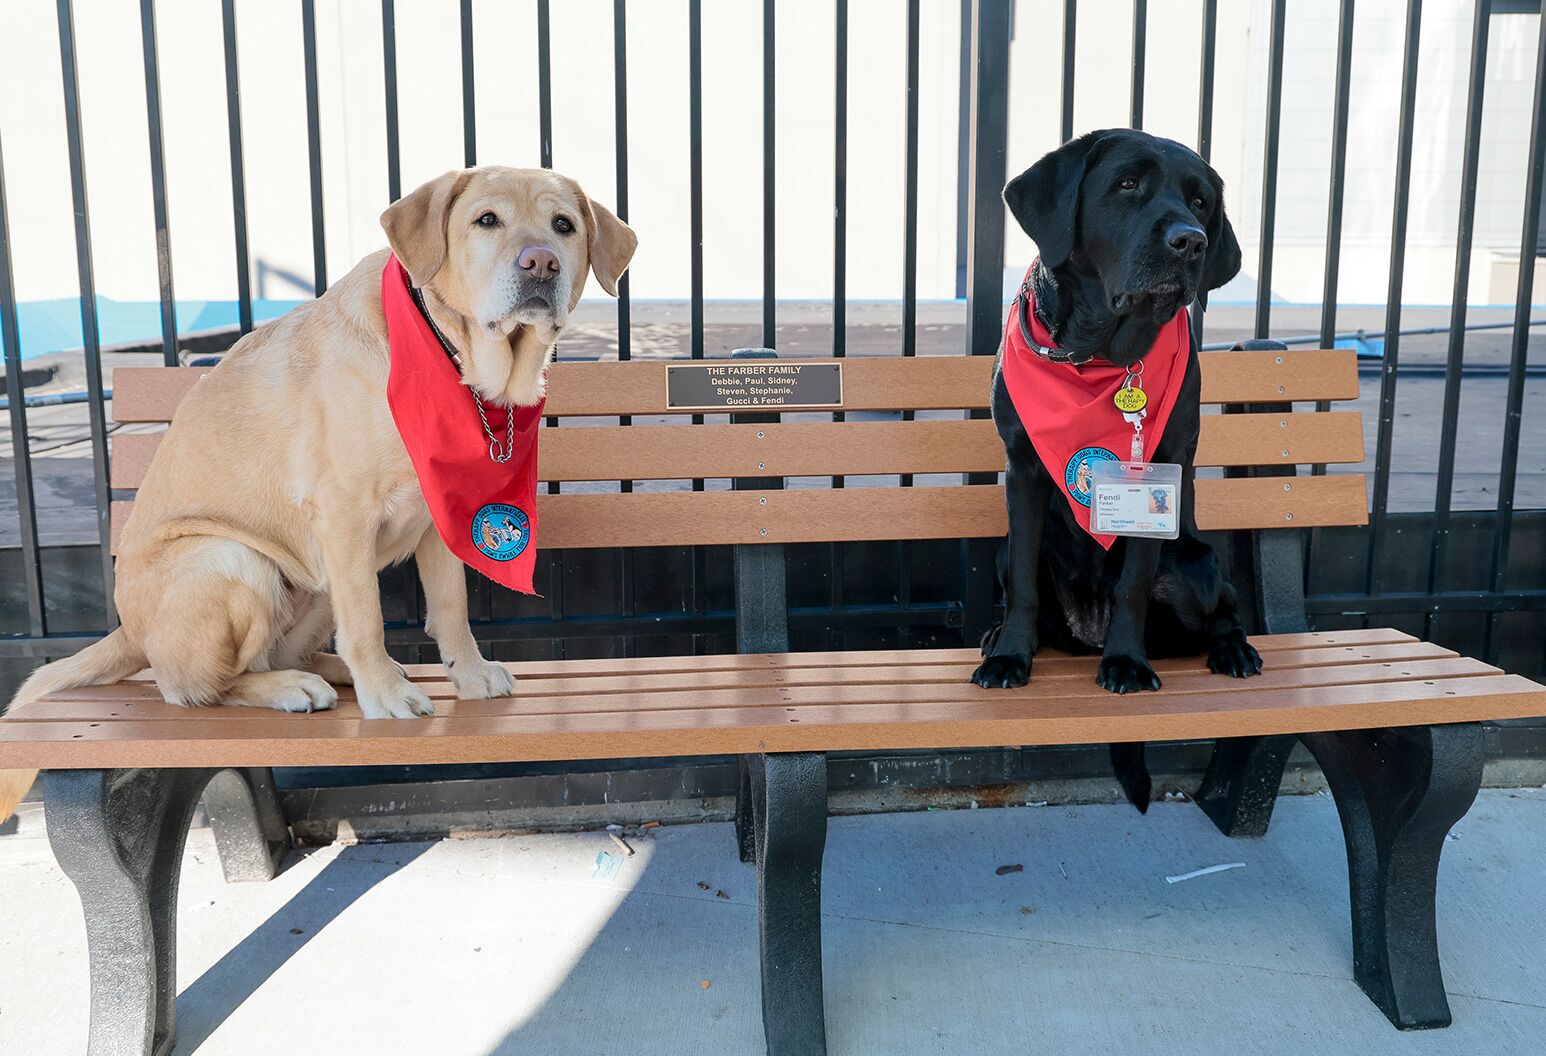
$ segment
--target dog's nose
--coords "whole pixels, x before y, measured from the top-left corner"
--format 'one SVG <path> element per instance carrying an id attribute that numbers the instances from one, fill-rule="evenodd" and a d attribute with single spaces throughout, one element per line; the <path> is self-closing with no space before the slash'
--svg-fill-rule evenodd
<path id="1" fill-rule="evenodd" d="M 518 267 L 535 278 L 548 279 L 556 277 L 560 269 L 560 263 L 555 252 L 545 246 L 527 246 L 518 257 Z"/>
<path id="2" fill-rule="evenodd" d="M 1208 239 L 1202 230 L 1194 226 L 1177 224 L 1171 227 L 1167 233 L 1167 243 L 1183 261 L 1192 261 L 1201 256 L 1208 246 Z"/>

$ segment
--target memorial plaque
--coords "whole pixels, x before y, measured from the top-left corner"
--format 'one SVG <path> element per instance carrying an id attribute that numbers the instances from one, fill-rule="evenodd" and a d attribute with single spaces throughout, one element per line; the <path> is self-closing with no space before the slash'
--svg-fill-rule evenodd
<path id="1" fill-rule="evenodd" d="M 667 370 L 667 407 L 671 410 L 720 411 L 817 409 L 842 407 L 842 362 L 790 362 L 773 359 L 744 359 L 687 365 L 670 365 Z"/>

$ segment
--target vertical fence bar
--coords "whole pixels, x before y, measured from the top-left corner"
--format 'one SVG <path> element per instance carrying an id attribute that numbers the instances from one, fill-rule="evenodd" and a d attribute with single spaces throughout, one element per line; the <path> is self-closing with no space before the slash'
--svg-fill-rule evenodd
<path id="1" fill-rule="evenodd" d="M 1492 5 L 1490 0 L 1477 0 L 1474 14 L 1456 246 L 1456 253 L 1442 410 L 1440 416 L 1440 440 L 1427 585 L 1429 594 L 1436 592 L 1446 570 L 1456 450 L 1467 311 L 1467 292 L 1470 275 L 1489 33 Z M 1433 613 L 1425 616 L 1425 638 L 1432 635 Z"/>
<path id="2" fill-rule="evenodd" d="M 617 217 L 626 222 L 629 212 L 628 107 L 626 48 L 626 0 L 613 0 L 613 17 L 615 161 L 615 209 Z M 631 305 L 629 273 L 625 271 L 618 281 L 617 313 L 619 361 L 631 359 Z"/>
<path id="3" fill-rule="evenodd" d="M 762 346 L 775 348 L 776 338 L 775 264 L 775 217 L 776 195 L 775 162 L 776 134 L 775 111 L 776 96 L 775 71 L 775 0 L 764 0 L 763 7 L 763 274 Z"/>
<path id="4" fill-rule="evenodd" d="M 690 268 L 691 296 L 690 319 L 690 357 L 698 360 L 704 356 L 703 312 L 704 290 L 702 192 L 702 71 L 701 36 L 702 0 L 689 0 L 689 141 L 690 195 Z M 694 421 L 701 421 L 702 415 L 693 415 Z"/>
<path id="5" fill-rule="evenodd" d="M 848 0 L 835 0 L 834 93 L 834 276 L 833 299 L 833 356 L 844 359 L 846 352 L 847 165 L 848 88 Z M 834 613 L 842 608 L 844 595 L 842 543 L 829 543 L 827 549 L 829 584 L 829 606 Z M 842 647 L 842 630 L 835 626 L 831 631 L 831 644 L 836 648 Z M 841 488 L 846 484 L 843 477 L 834 475 L 831 479 L 831 487 Z M 833 413 L 834 423 L 845 420 L 844 412 Z"/>
<path id="6" fill-rule="evenodd" d="M 232 204 L 238 295 L 239 331 L 243 334 L 250 332 L 253 326 L 252 298 L 247 229 L 239 75 L 234 0 L 222 0 L 223 45 L 232 195 Z"/>
<path id="7" fill-rule="evenodd" d="M 1320 346 L 1329 349 L 1335 342 L 1339 284 L 1339 275 L 1350 92 L 1350 83 L 1355 0 L 1342 0 L 1339 19 L 1334 104 L 1334 120 L 1332 136 L 1326 243 L 1320 326 Z M 1311 475 L 1325 475 L 1326 465 L 1311 466 Z M 1330 401 L 1319 401 L 1316 406 L 1319 412 L 1330 411 Z M 1310 532 L 1311 546 L 1315 533 Z"/>
<path id="8" fill-rule="evenodd" d="M 1006 177 L 1010 0 L 974 0 L 972 109 L 969 132 L 971 138 L 970 209 L 973 218 L 968 257 L 968 353 L 975 355 L 995 355 L 1002 333 L 1004 226 L 1005 209 L 1001 196 Z"/>
<path id="9" fill-rule="evenodd" d="M 158 56 L 154 0 L 141 0 L 141 27 L 147 114 L 148 138 L 160 303 L 163 363 L 169 367 L 178 363 L 177 327 L 174 288 L 171 262 Z"/>
<path id="10" fill-rule="evenodd" d="M 959 31 L 957 173 L 956 271 L 954 296 L 958 299 L 964 299 L 966 295 L 967 232 L 969 221 L 967 185 L 969 173 L 966 129 L 968 124 L 971 75 L 971 56 L 970 49 L 972 0 L 960 0 Z"/>
<path id="11" fill-rule="evenodd" d="M 1271 280 L 1274 247 L 1277 174 L 1281 119 L 1285 17 L 1287 0 L 1274 0 L 1269 43 L 1269 78 L 1264 153 L 1257 299 L 1254 328 L 1255 338 L 1267 339 L 1270 324 Z"/>
<path id="12" fill-rule="evenodd" d="M 549 0 L 537 0 L 536 10 L 538 63 L 539 152 L 541 168 L 551 169 L 553 165 L 552 140 L 552 95 L 551 16 Z M 558 625 L 564 619 L 565 554 L 556 551 L 552 560 L 549 587 L 549 613 L 551 621 Z M 553 656 L 557 659 L 564 658 L 566 646 L 563 637 L 555 636 L 553 643 Z M 547 487 L 548 494 L 558 494 L 561 490 L 561 483 L 549 480 Z M 560 421 L 555 417 L 548 417 L 545 424 L 550 428 L 557 427 Z M 553 360 L 560 358 L 559 350 L 555 348 Z"/>
<path id="13" fill-rule="evenodd" d="M 110 629 L 119 622 L 113 597 L 114 571 L 110 545 L 110 498 L 104 390 L 84 155 L 76 47 L 71 0 L 58 0 L 57 16 L 78 275 L 84 361 L 88 393 L 89 428 L 93 460 L 94 482 L 106 624 Z"/>
<path id="14" fill-rule="evenodd" d="M 1377 436 L 1372 506 L 1369 524 L 1368 565 L 1366 571 L 1367 592 L 1372 595 L 1381 592 L 1384 524 L 1388 504 L 1402 304 L 1404 271 L 1420 39 L 1421 0 L 1408 0 L 1404 51 L 1396 168 L 1396 190 L 1393 214 Z"/>
<path id="15" fill-rule="evenodd" d="M 1061 72 L 1060 121 L 1061 142 L 1066 142 L 1073 138 L 1073 118 L 1076 60 L 1077 0 L 1064 0 L 1063 43 Z"/>
<path id="16" fill-rule="evenodd" d="M 967 353 L 974 355 L 995 355 L 1002 333 L 1004 237 L 1005 210 L 1001 196 L 1007 172 L 1008 78 L 1013 5 L 1009 0 L 974 0 L 972 35 L 972 65 L 971 118 L 969 123 L 971 168 L 969 183 L 972 221 L 968 256 Z M 967 642 L 975 641 L 991 624 L 994 599 L 993 575 L 995 543 L 985 540 L 967 540 L 962 543 L 963 634 Z M 1065 117 L 1071 116 L 1072 80 L 1071 47 L 1065 50 Z M 967 474 L 968 484 L 995 483 L 997 473 Z M 986 417 L 983 412 L 973 412 L 972 417 Z M 1072 14 L 1072 0 L 1066 9 Z"/>
<path id="17" fill-rule="evenodd" d="M 847 180 L 848 76 L 848 0 L 835 0 L 834 117 L 834 255 L 833 290 L 833 356 L 841 359 L 846 353 Z"/>
<path id="18" fill-rule="evenodd" d="M 704 357 L 704 305 L 702 133 L 702 0 L 689 0 L 689 157 L 690 179 L 690 260 L 691 282 L 690 327 L 690 355 L 694 360 Z M 694 615 L 702 615 L 705 604 L 706 557 L 702 547 L 693 550 L 692 607 Z M 693 635 L 694 653 L 703 652 L 703 635 Z M 695 478 L 691 483 L 693 491 L 704 491 L 704 480 Z M 692 424 L 702 424 L 702 414 L 694 414 Z"/>
<path id="19" fill-rule="evenodd" d="M 1500 470 L 1497 530 L 1494 539 L 1490 584 L 1494 594 L 1505 591 L 1512 535 L 1515 491 L 1533 287 L 1540 236 L 1543 172 L 1546 168 L 1546 90 L 1546 11 L 1540 20 L 1524 211 L 1514 326 L 1512 333 L 1509 380 Z M 1487 659 L 1494 660 L 1498 650 L 1496 614 L 1489 612 L 1486 625 Z"/>
<path id="20" fill-rule="evenodd" d="M 613 0 L 614 114 L 615 142 L 615 209 L 617 217 L 626 222 L 629 214 L 628 113 L 626 48 L 627 29 L 626 16 L 626 0 Z M 618 280 L 617 313 L 619 362 L 631 360 L 631 305 L 629 275 L 626 271 Z M 620 589 L 624 617 L 633 617 L 636 612 L 636 559 L 632 548 L 622 548 L 620 559 L 621 568 Z M 635 635 L 624 635 L 622 641 L 624 656 L 635 656 L 637 651 Z M 620 492 L 633 492 L 633 480 L 619 481 Z M 631 425 L 631 415 L 619 418 L 619 425 Z"/>
<path id="21" fill-rule="evenodd" d="M 1130 127 L 1137 129 L 1143 128 L 1143 119 L 1146 55 L 1147 0 L 1134 0 L 1133 9 L 1132 66 L 1130 93 Z"/>
<path id="22" fill-rule="evenodd" d="M 476 104 L 472 0 L 460 0 L 460 46 L 462 69 L 462 103 L 464 154 L 464 165 L 469 168 L 476 165 Z"/>
<path id="23" fill-rule="evenodd" d="M 1215 58 L 1217 29 L 1217 0 L 1206 0 L 1204 5 L 1199 79 L 1198 154 L 1206 161 L 1211 161 L 1213 115 L 1216 63 Z"/>
<path id="24" fill-rule="evenodd" d="M 1215 81 L 1215 54 L 1217 23 L 1217 0 L 1206 0 L 1203 11 L 1199 85 L 1197 152 L 1206 162 L 1211 160 L 1212 131 Z M 1199 348 L 1204 340 L 1205 320 L 1205 296 L 1199 296 L 1191 305 L 1190 320 L 1193 340 Z"/>
<path id="25" fill-rule="evenodd" d="M 539 123 L 541 167 L 547 169 L 553 168 L 552 142 L 551 39 L 550 0 L 537 0 L 539 107 Z"/>
<path id="26" fill-rule="evenodd" d="M 398 87 L 396 53 L 395 12 L 395 0 L 381 0 L 386 140 L 388 172 L 389 200 L 395 202 L 401 197 L 400 147 L 400 135 L 398 109 Z"/>
<path id="27" fill-rule="evenodd" d="M 326 241 L 325 235 L 317 48 L 316 38 L 315 0 L 302 0 L 303 55 L 306 105 L 311 218 L 314 265 L 314 296 L 319 297 L 327 290 Z"/>
<path id="28" fill-rule="evenodd" d="M 21 356 L 19 326 L 9 234 L 9 222 L 5 187 L 3 151 L 0 151 L 0 342 L 4 347 L 4 364 L 22 557 L 24 588 L 27 603 L 29 635 L 40 638 L 47 633 L 36 512 L 36 500 L 32 477 Z"/>
<path id="29" fill-rule="evenodd" d="M 916 355 L 918 204 L 919 160 L 919 124 L 920 0 L 908 0 L 907 14 L 905 110 L 903 282 L 902 295 L 902 355 L 907 356 Z"/>
<path id="30" fill-rule="evenodd" d="M 902 328 L 902 356 L 916 356 L 919 166 L 920 51 L 921 17 L 919 0 L 908 0 L 906 54 L 904 178 L 904 238 Z M 905 608 L 910 605 L 911 587 L 911 545 L 903 540 L 898 545 L 898 605 Z M 913 485 L 913 474 L 902 474 L 898 483 L 905 488 Z M 914 417 L 912 410 L 902 410 L 902 421 L 911 421 Z M 899 645 L 905 646 L 906 627 L 900 630 Z"/>

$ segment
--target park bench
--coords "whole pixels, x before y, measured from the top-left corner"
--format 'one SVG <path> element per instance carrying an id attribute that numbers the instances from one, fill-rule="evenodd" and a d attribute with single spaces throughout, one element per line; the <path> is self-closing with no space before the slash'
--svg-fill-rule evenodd
<path id="1" fill-rule="evenodd" d="M 1164 689 L 1118 697 L 1094 685 L 1095 658 L 1042 655 L 1028 687 L 988 692 L 968 684 L 975 649 L 789 653 L 784 543 L 995 538 L 1006 532 L 999 440 L 985 415 L 993 362 L 965 356 L 842 360 L 839 421 L 782 421 L 765 407 L 739 405 L 734 421 L 690 424 L 691 407 L 667 405 L 668 371 L 698 370 L 686 362 L 560 363 L 552 369 L 548 415 L 587 420 L 543 433 L 540 471 L 547 481 L 733 480 L 733 489 L 544 494 L 538 498 L 543 548 L 733 545 L 738 655 L 514 663 L 518 694 L 505 700 L 459 701 L 438 665 L 407 668 L 438 705 L 435 718 L 363 721 L 346 688 L 336 711 L 300 716 L 218 708 L 191 711 L 164 704 L 146 673 L 119 685 L 55 693 L 0 720 L 0 767 L 45 767 L 45 817 L 57 858 L 79 889 L 89 931 L 92 1055 L 168 1053 L 175 1037 L 175 928 L 179 861 L 193 811 L 203 793 L 231 877 L 269 877 L 285 839 L 268 768 L 739 754 L 743 765 L 736 826 L 743 857 L 757 865 L 766 1046 L 777 1055 L 825 1053 L 820 924 L 821 865 L 827 827 L 827 752 L 1205 739 L 1219 742 L 1197 802 L 1230 834 L 1264 832 L 1288 747 L 1297 734 L 1323 767 L 1342 818 L 1349 857 L 1355 979 L 1399 1028 L 1434 1027 L 1449 1022 L 1434 933 L 1434 882 L 1446 832 L 1470 807 L 1482 775 L 1481 721 L 1546 714 L 1546 688 L 1391 629 L 1310 632 L 1304 610 L 1301 538 L 1308 527 L 1365 523 L 1365 483 L 1361 475 L 1295 475 L 1295 466 L 1363 460 L 1363 428 L 1357 412 L 1295 412 L 1290 405 L 1354 399 L 1358 385 L 1354 352 L 1261 349 L 1203 354 L 1203 401 L 1228 413 L 1204 415 L 1196 464 L 1226 472 L 1195 483 L 1199 526 L 1218 532 L 1267 667 L 1246 683 L 1208 674 L 1200 657 L 1156 662 Z M 118 369 L 113 413 L 119 422 L 167 422 L 199 368 Z M 118 494 L 137 487 L 158 441 L 156 435 L 123 435 L 115 441 L 111 484 Z M 785 478 L 823 478 L 847 476 L 848 487 L 784 487 Z M 611 416 L 668 415 L 677 424 L 616 426 Z M 913 473 L 910 487 L 852 479 Z M 972 574 L 991 577 L 990 559 Z"/>

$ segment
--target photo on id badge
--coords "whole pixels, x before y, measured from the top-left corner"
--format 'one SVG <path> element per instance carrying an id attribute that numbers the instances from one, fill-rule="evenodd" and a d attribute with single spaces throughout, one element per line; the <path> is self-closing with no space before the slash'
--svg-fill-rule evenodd
<path id="1" fill-rule="evenodd" d="M 1099 533 L 1135 537 L 1174 539 L 1179 537 L 1178 507 L 1181 472 L 1178 464 L 1123 462 L 1113 460 L 1098 463 L 1090 469 L 1091 529 Z"/>

